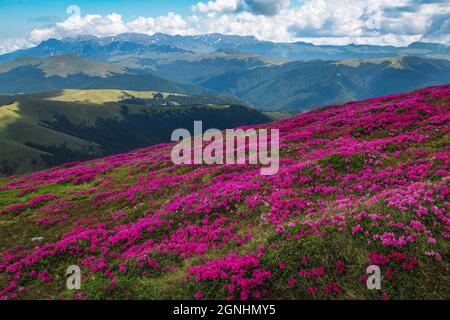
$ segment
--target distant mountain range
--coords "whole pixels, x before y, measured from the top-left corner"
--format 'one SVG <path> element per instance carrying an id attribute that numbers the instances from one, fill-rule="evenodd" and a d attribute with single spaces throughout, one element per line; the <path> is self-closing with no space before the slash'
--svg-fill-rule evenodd
<path id="1" fill-rule="evenodd" d="M 213 128 L 223 129 L 269 122 L 270 118 L 254 109 L 237 104 L 225 97 L 204 97 L 141 91 L 105 90 L 66 90 L 58 92 L 0 96 L 0 176 L 25 173 L 68 162 L 79 161 L 122 152 L 170 141 L 171 133 L 178 128 L 192 129 L 194 120 L 203 120 L 204 129 Z"/>
<path id="2" fill-rule="evenodd" d="M 158 33 L 152 36 L 131 33 L 110 37 L 99 38 L 88 36 L 58 40 L 52 39 L 43 42 L 36 47 L 18 51 L 0 56 L 0 62 L 9 61 L 24 56 L 45 57 L 69 53 L 94 59 L 107 61 L 114 58 L 130 56 L 144 58 L 157 58 L 162 55 L 169 56 L 186 55 L 192 53 L 209 53 L 224 49 L 232 49 L 248 53 L 269 57 L 274 59 L 291 60 L 312 60 L 317 59 L 328 60 L 385 58 L 389 57 L 409 55 L 432 58 L 450 59 L 450 46 L 440 44 L 416 42 L 406 47 L 359 45 L 353 45 L 338 46 L 326 45 L 318 46 L 304 42 L 290 43 L 278 43 L 266 41 L 260 41 L 251 36 L 242 36 L 215 34 L 192 36 L 174 36 Z"/>

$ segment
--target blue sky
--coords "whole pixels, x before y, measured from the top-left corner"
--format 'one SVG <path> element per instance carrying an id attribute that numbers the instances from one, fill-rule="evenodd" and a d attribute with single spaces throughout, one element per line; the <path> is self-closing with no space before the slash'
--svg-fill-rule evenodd
<path id="1" fill-rule="evenodd" d="M 57 18 L 62 21 L 68 17 L 66 11 L 67 7 L 74 4 L 79 6 L 83 14 L 97 14 L 106 15 L 113 12 L 121 13 L 126 20 L 131 20 L 143 15 L 146 16 L 158 16 L 167 14 L 170 10 L 187 16 L 191 11 L 190 6 L 198 2 L 194 0 L 89 0 L 0 0 L 0 37 L 10 36 L 11 37 L 23 35 L 30 31 L 31 29 L 44 26 L 48 24 L 45 20 L 55 21 L 51 18 Z"/>
<path id="2" fill-rule="evenodd" d="M 450 44 L 450 0 L 260 0 L 72 0 L 0 0 L 0 54 L 35 45 L 50 38 L 62 38 L 88 34 L 100 37 L 114 35 L 126 32 L 137 32 L 151 35 L 157 32 L 172 34 L 191 35 L 217 32 L 225 34 L 252 35 L 259 39 L 282 42 L 302 41 L 318 44 L 368 44 L 404 46 L 416 41 L 434 42 Z M 68 15 L 67 8 L 71 5 L 76 5 L 80 10 L 80 15 Z"/>

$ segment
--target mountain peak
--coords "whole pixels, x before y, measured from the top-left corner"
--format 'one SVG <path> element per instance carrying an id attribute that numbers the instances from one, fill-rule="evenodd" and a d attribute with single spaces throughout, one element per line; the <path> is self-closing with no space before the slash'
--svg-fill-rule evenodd
<path id="1" fill-rule="evenodd" d="M 63 41 L 59 40 L 55 38 L 51 38 L 41 42 L 37 47 L 48 47 L 58 45 L 63 45 Z"/>

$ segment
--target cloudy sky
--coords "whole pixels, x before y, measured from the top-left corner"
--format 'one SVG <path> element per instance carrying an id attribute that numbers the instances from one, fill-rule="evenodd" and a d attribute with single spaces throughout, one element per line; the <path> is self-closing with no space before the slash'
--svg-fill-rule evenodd
<path id="1" fill-rule="evenodd" d="M 128 32 L 137 32 L 151 35 L 157 32 L 172 34 L 191 35 L 217 32 L 227 34 L 252 35 L 261 40 L 268 40 L 280 42 L 303 41 L 319 44 L 361 44 L 406 45 L 415 41 L 437 42 L 450 44 L 450 0 L 208 0 L 203 1 L 181 0 L 80 0 L 76 1 L 54 0 L 0 0 L 0 54 L 35 45 L 49 38 L 60 38 L 88 34 L 98 36 L 108 36 Z"/>

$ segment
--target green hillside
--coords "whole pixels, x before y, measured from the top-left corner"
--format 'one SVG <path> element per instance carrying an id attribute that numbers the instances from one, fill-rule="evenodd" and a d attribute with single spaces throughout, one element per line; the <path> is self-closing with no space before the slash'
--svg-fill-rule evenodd
<path id="1" fill-rule="evenodd" d="M 349 60 L 334 62 L 327 61 L 295 62 L 278 65 L 265 66 L 226 73 L 199 83 L 199 84 L 208 89 L 223 93 L 231 94 L 265 110 L 289 109 L 303 110 L 327 104 L 336 104 L 416 89 L 425 86 L 445 84 L 450 82 L 450 61 L 444 60 L 425 59 L 414 57 L 392 58 L 368 60 Z"/>
<path id="2" fill-rule="evenodd" d="M 112 90 L 65 90 L 60 92 L 7 96 L 0 96 L 0 143 L 2 150 L 0 157 L 0 176 L 15 174 L 21 174 L 67 162 L 87 160 L 99 156 L 103 156 L 169 141 L 172 131 L 178 128 L 191 128 L 194 120 L 203 120 L 205 127 L 221 129 L 266 122 L 270 120 L 267 116 L 245 106 L 232 104 L 233 100 L 229 100 L 230 104 L 218 105 L 206 103 L 210 100 L 227 102 L 227 98 L 204 97 L 202 101 L 206 104 L 180 105 L 183 96 L 188 101 L 200 99 L 196 97 L 165 93 Z M 167 97 L 165 101 L 179 97 L 176 104 L 161 106 L 149 104 L 159 96 Z M 149 103 L 147 105 L 120 102 L 132 98 Z"/>
<path id="3" fill-rule="evenodd" d="M 99 77 L 104 78 L 116 74 L 123 74 L 127 73 L 125 68 L 112 64 L 97 62 L 71 55 L 62 55 L 46 58 L 40 58 L 26 57 L 17 59 L 0 65 L 0 74 L 6 73 L 21 67 L 33 67 L 42 71 L 46 77 L 56 76 L 65 78 L 65 77 L 81 73 L 93 77 Z"/>
<path id="4" fill-rule="evenodd" d="M 236 104 L 248 104 L 265 111 L 302 111 L 326 104 L 336 104 L 417 89 L 426 86 L 445 84 L 450 82 L 450 61 L 406 56 L 400 57 L 369 59 L 355 59 L 336 61 L 304 61 L 288 62 L 278 61 L 234 50 L 225 49 L 210 53 L 176 53 L 155 58 L 145 58 L 134 56 L 115 56 L 112 63 L 95 61 L 72 55 L 64 55 L 45 58 L 20 58 L 0 65 L 0 93 L 26 93 L 47 92 L 68 89 L 90 90 L 95 89 L 107 90 L 111 89 L 122 90 L 170 92 L 190 95 L 207 96 L 218 94 L 237 97 Z"/>

